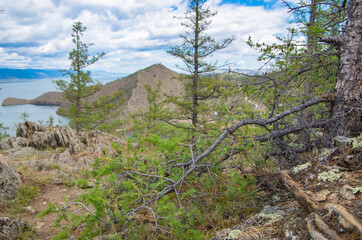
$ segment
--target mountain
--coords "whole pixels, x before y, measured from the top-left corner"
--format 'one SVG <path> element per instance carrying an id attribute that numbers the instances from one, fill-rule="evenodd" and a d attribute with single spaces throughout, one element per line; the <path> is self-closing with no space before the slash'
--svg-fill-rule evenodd
<path id="1" fill-rule="evenodd" d="M 29 81 L 37 79 L 51 78 L 56 79 L 64 77 L 63 73 L 58 69 L 18 69 L 0 68 L 0 83 L 19 81 Z M 126 76 L 127 75 L 123 73 L 105 72 L 107 71 L 94 70 L 91 74 L 92 77 L 98 80 L 106 80 L 113 79 Z"/>
<path id="2" fill-rule="evenodd" d="M 9 82 L 19 80 L 31 80 L 35 79 L 52 78 L 58 78 L 62 77 L 62 73 L 59 70 L 55 69 L 16 69 L 0 68 L 0 82 Z"/>
<path id="3" fill-rule="evenodd" d="M 161 82 L 160 92 L 172 95 L 180 95 L 183 90 L 183 84 L 177 79 L 178 73 L 170 70 L 161 64 L 155 64 L 128 76 L 103 85 L 100 90 L 90 97 L 90 102 L 98 99 L 102 96 L 108 95 L 120 90 L 124 91 L 125 105 L 121 107 L 122 109 L 122 115 L 126 116 L 130 113 L 136 112 L 139 109 L 144 109 L 148 107 L 147 94 L 145 87 L 148 83 L 154 90 L 156 87 L 158 82 Z M 3 106 L 27 104 L 44 105 L 54 105 L 62 107 L 66 107 L 69 103 L 64 100 L 59 92 L 48 92 L 32 100 L 9 98 L 5 99 L 2 104 Z"/>

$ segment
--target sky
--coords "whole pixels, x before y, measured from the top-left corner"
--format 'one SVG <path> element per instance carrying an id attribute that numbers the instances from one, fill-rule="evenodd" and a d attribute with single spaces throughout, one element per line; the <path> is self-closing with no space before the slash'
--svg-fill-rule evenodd
<path id="1" fill-rule="evenodd" d="M 182 67 L 182 61 L 166 53 L 170 47 L 181 43 L 180 35 L 188 30 L 182 26 L 179 18 L 183 16 L 187 9 L 188 0 L 0 0 L 0 7 L 0 40 L 0 68 L 63 69 L 68 69 L 70 65 L 68 54 L 73 48 L 71 35 L 73 22 L 80 21 L 86 28 L 82 41 L 95 44 L 89 48 L 90 55 L 105 51 L 106 55 L 89 69 L 129 74 L 154 64 L 161 63 L 169 68 L 180 72 L 177 66 Z M 229 64 L 234 69 L 256 69 L 262 65 L 256 61 L 258 54 L 245 43 L 250 35 L 254 41 L 272 43 L 276 41 L 276 36 L 285 35 L 291 17 L 284 5 L 276 0 L 209 0 L 206 4 L 211 9 L 215 10 L 219 13 L 213 17 L 207 33 L 218 41 L 228 37 L 234 37 L 234 41 L 225 49 L 215 52 L 208 60 L 212 62 L 217 61 L 219 65 Z"/>

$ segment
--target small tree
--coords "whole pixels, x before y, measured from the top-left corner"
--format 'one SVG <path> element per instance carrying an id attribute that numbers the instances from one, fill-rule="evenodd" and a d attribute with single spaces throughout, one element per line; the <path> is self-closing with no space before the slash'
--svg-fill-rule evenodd
<path id="1" fill-rule="evenodd" d="M 205 7 L 206 0 L 189 0 L 189 9 L 186 13 L 185 20 L 181 25 L 191 30 L 179 36 L 183 39 L 183 44 L 171 47 L 168 53 L 182 60 L 186 66 L 186 70 L 191 74 L 185 78 L 187 82 L 186 87 L 187 92 L 183 101 L 174 101 L 175 104 L 181 108 L 181 112 L 186 113 L 187 118 L 191 119 L 193 126 L 196 127 L 199 121 L 200 106 L 200 102 L 205 101 L 211 98 L 219 96 L 222 84 L 214 79 L 203 76 L 201 74 L 215 70 L 216 66 L 216 63 L 209 63 L 204 60 L 218 50 L 225 48 L 232 42 L 232 38 L 227 38 L 219 43 L 205 33 L 211 22 L 209 19 L 217 13 Z"/>
<path id="2" fill-rule="evenodd" d="M 88 52 L 88 47 L 94 45 L 91 43 L 85 43 L 81 41 L 81 37 L 86 29 L 81 22 L 75 22 L 73 25 L 72 40 L 76 47 L 70 52 L 68 57 L 71 61 L 71 66 L 69 70 L 63 70 L 64 74 L 70 77 L 70 81 L 62 80 L 57 80 L 55 82 L 59 89 L 63 91 L 65 97 L 71 104 L 70 108 L 64 112 L 71 118 L 71 124 L 74 124 L 77 132 L 79 132 L 88 118 L 85 112 L 88 97 L 89 97 L 99 90 L 100 84 L 91 78 L 90 71 L 84 71 L 85 68 L 97 62 L 100 58 L 104 56 L 104 53 L 100 53 L 90 58 Z"/>

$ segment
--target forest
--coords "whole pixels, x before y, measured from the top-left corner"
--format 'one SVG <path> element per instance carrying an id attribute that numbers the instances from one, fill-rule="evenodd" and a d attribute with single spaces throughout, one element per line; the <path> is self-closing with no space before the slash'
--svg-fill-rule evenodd
<path id="1" fill-rule="evenodd" d="M 265 64 L 256 75 L 243 74 L 229 65 L 227 73 L 210 74 L 221 67 L 216 63 L 208 61 L 209 56 L 217 56 L 219 50 L 227 48 L 233 40 L 233 36 L 217 41 L 206 32 L 217 12 L 205 6 L 206 0 L 188 0 L 188 9 L 180 23 L 188 30 L 179 36 L 183 43 L 169 47 L 168 54 L 183 61 L 182 73 L 176 77 L 183 87 L 182 94 L 176 95 L 161 93 L 162 82 L 155 87 L 145 86 L 148 106 L 119 120 L 127 93 L 119 91 L 90 102 L 91 96 L 101 89 L 99 83 L 92 79 L 87 68 L 102 58 L 105 53 L 89 56 L 88 49 L 93 45 L 82 41 L 85 26 L 79 22 L 74 22 L 72 36 L 74 48 L 69 54 L 72 66 L 62 72 L 70 79 L 54 81 L 70 105 L 61 112 L 70 118 L 70 126 L 75 130 L 73 138 L 79 138 L 84 145 L 92 140 L 82 140 L 86 134 L 109 134 L 110 139 L 117 138 L 102 156 L 94 159 L 87 169 L 75 174 L 77 178 L 67 183 L 69 187 L 77 186 L 83 193 L 73 201 L 64 201 L 62 206 L 49 202 L 46 209 L 38 214 L 38 218 L 54 216 L 52 239 L 360 239 L 362 235 L 361 216 L 362 212 L 360 179 L 362 166 L 362 124 L 362 67 L 362 0 L 312 0 L 295 4 L 282 0 L 294 19 L 286 37 L 278 37 L 278 42 L 270 45 L 248 38 L 248 46 L 259 52 L 259 60 Z M 26 229 L 23 239 L 37 239 L 33 229 Z M 51 144 L 46 144 L 40 149 L 53 151 Z M 4 203 L 1 208 L 14 208 L 14 204 Z M 8 139 L 0 130 L 0 140 Z M 340 197 L 331 198 L 335 191 Z M 13 201 L 19 203 L 20 194 Z M 33 188 L 40 184 L 33 181 Z M 31 142 L 30 135 L 23 134 Z"/>

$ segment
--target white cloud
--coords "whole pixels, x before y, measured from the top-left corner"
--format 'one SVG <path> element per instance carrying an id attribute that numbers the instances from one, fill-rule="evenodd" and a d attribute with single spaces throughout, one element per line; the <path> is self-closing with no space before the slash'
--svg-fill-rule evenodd
<path id="1" fill-rule="evenodd" d="M 110 71 L 131 73 L 154 63 L 162 63 L 168 67 L 176 69 L 175 65 L 183 63 L 165 53 L 169 46 L 179 41 L 178 35 L 186 30 L 174 16 L 183 16 L 187 6 L 187 1 L 183 0 L 73 0 L 1 0 L 0 9 L 6 10 L 0 14 L 0 48 L 0 67 L 23 68 L 67 68 L 69 63 L 67 58 L 69 51 L 73 48 L 70 36 L 73 22 L 80 21 L 87 27 L 83 41 L 96 43 L 90 49 L 90 53 L 105 52 L 106 56 L 91 68 Z M 210 60 L 217 60 L 221 64 L 227 62 L 236 64 L 243 68 L 253 68 L 258 66 L 256 53 L 244 43 L 250 35 L 255 41 L 274 42 L 276 34 L 284 34 L 288 15 L 286 9 L 277 7 L 268 10 L 262 7 L 252 7 L 229 4 L 220 5 L 221 0 L 209 0 L 207 4 L 219 12 L 213 19 L 208 32 L 218 40 L 228 37 L 234 36 L 235 40 L 228 48 L 214 54 Z"/>

